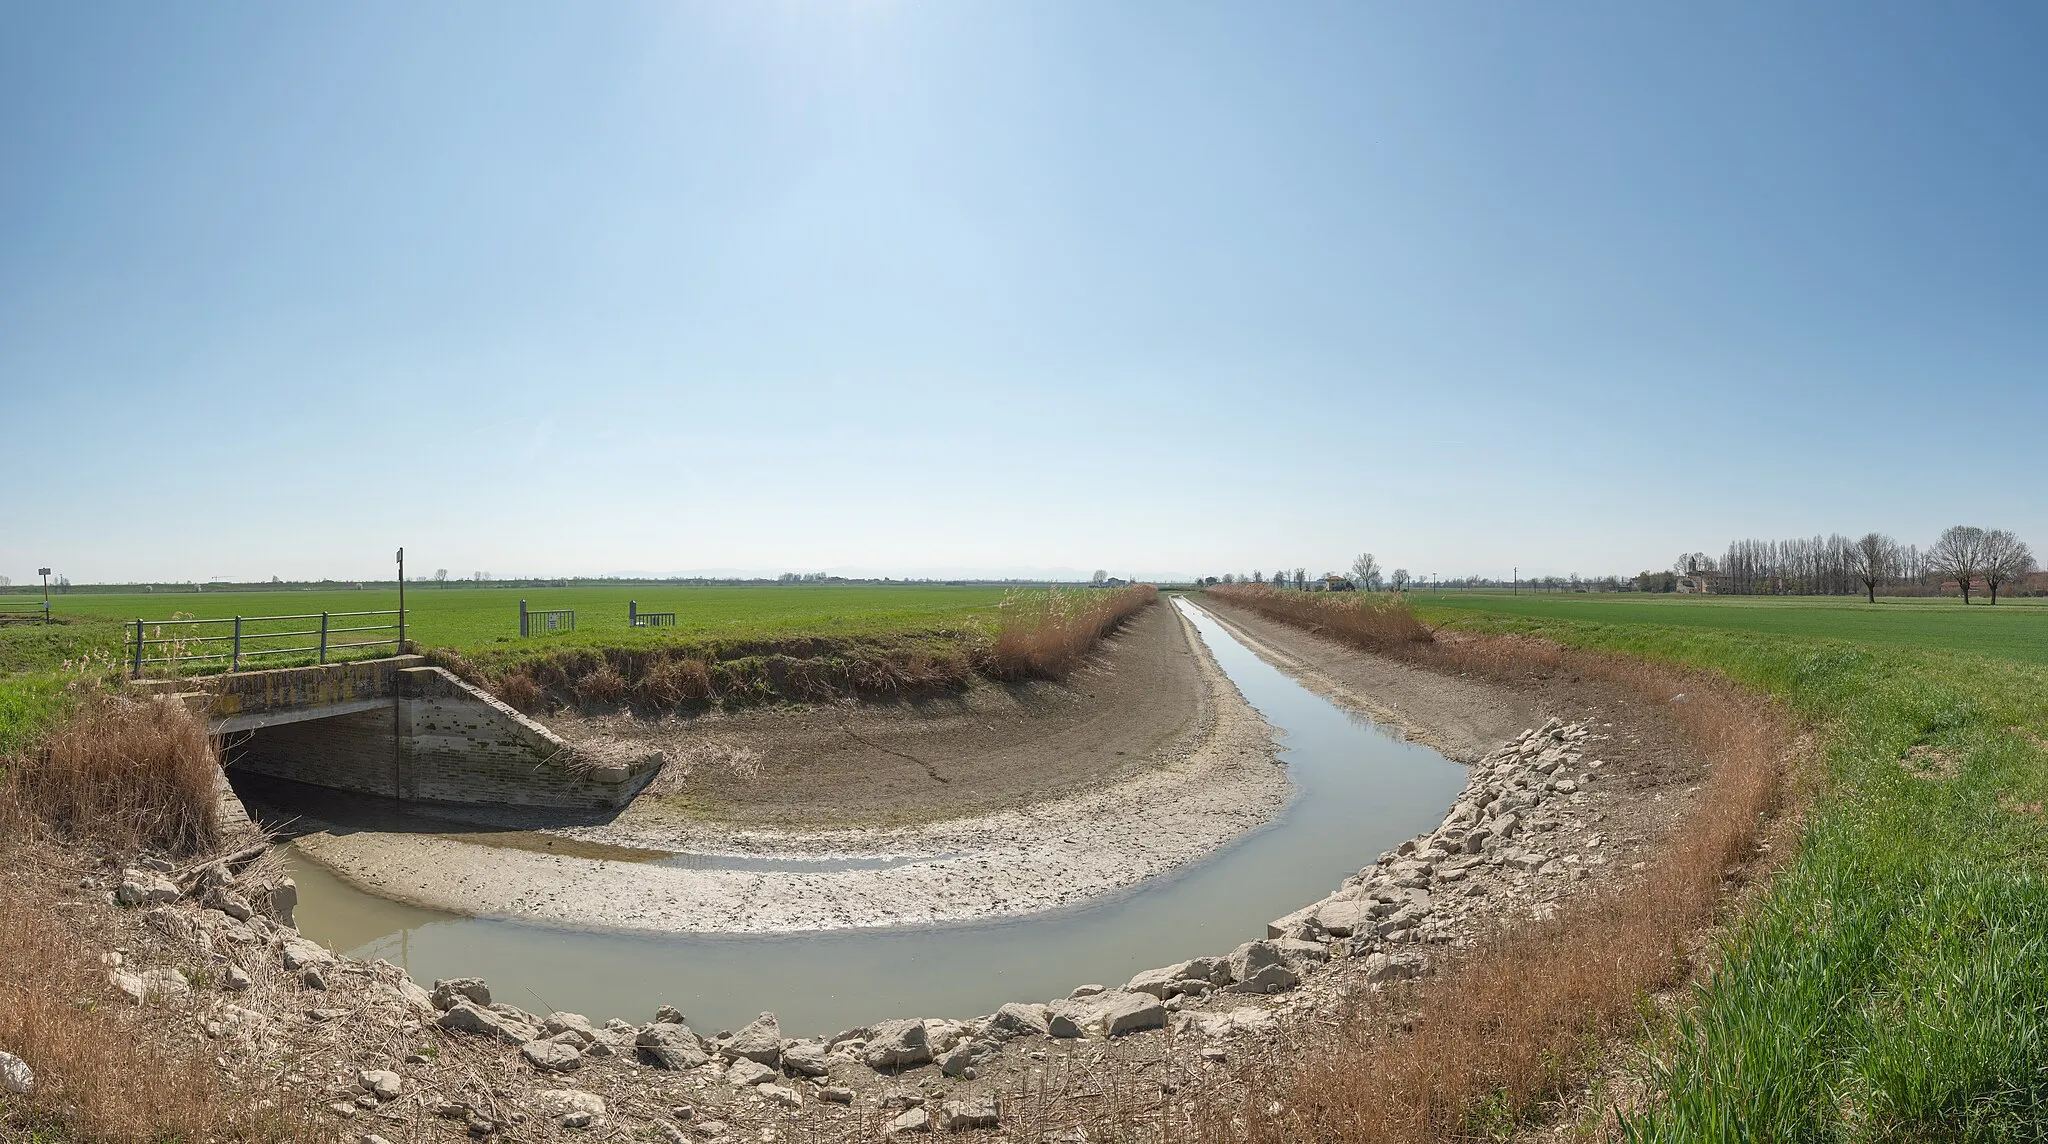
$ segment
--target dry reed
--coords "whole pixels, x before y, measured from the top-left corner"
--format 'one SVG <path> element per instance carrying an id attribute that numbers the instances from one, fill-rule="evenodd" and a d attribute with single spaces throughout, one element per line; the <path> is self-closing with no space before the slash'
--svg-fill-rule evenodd
<path id="1" fill-rule="evenodd" d="M 1409 645 L 1430 643 L 1434 638 L 1429 628 L 1414 617 L 1398 594 L 1327 593 L 1280 590 L 1258 585 L 1233 585 L 1208 588 L 1204 593 L 1278 621 L 1331 637 L 1369 651 L 1398 654 Z"/>
<path id="2" fill-rule="evenodd" d="M 1075 668 L 1104 636 L 1158 597 L 1152 585 L 1134 585 L 1109 591 L 1047 591 L 1013 595 L 1002 604 L 996 635 L 981 657 L 981 670 L 995 679 L 1013 680 L 1030 678 L 1059 679 Z"/>
<path id="3" fill-rule="evenodd" d="M 127 851 L 147 849 L 178 855 L 207 852 L 220 842 L 219 792 L 222 779 L 217 742 L 207 734 L 203 721 L 178 702 L 166 699 L 146 701 L 93 694 L 41 744 L 8 768 L 0 799 L 78 840 Z"/>

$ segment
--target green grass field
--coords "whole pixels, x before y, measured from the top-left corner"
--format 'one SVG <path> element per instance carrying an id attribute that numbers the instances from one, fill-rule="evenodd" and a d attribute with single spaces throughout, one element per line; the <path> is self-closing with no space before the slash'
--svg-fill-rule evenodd
<path id="1" fill-rule="evenodd" d="M 642 611 L 676 613 L 678 634 L 763 637 L 791 634 L 859 634 L 988 625 L 1006 590 L 992 587 L 779 585 L 754 587 L 620 587 L 559 589 L 407 586 L 408 636 L 423 646 L 478 650 L 494 644 L 518 642 L 518 601 L 524 597 L 532 609 L 567 608 L 576 610 L 577 636 L 606 638 L 628 633 L 628 600 L 637 600 Z M 396 609 L 396 589 L 370 590 L 83 594 L 56 597 L 57 615 L 163 620 L 181 614 L 203 619 Z"/>
<path id="2" fill-rule="evenodd" d="M 1845 639 L 1873 645 L 1911 647 L 1965 652 L 2048 665 L 2048 599 L 2030 598 L 2003 600 L 1996 606 L 1938 598 L 1881 598 L 1875 606 L 1858 597 L 1708 597 L 1665 594 L 1474 594 L 1447 592 L 1412 596 L 1423 613 L 1483 613 L 1526 618 L 1532 621 L 1665 626 L 1813 638 Z"/>
<path id="3" fill-rule="evenodd" d="M 779 585 L 752 587 L 491 588 L 487 587 L 407 588 L 408 638 L 423 649 L 453 648 L 472 661 L 499 670 L 578 648 L 684 645 L 714 658 L 748 646 L 817 639 L 844 644 L 950 644 L 991 631 L 1007 590 L 1000 587 Z M 64 709 L 61 676 L 110 672 L 125 659 L 124 642 L 136 617 L 156 622 L 182 616 L 204 619 L 372 611 L 397 608 L 397 590 L 362 590 L 99 594 L 80 593 L 55 597 L 57 624 L 0 624 L 0 756 L 23 745 Z M 519 637 L 518 602 L 523 597 L 531 608 L 575 608 L 576 632 Z M 317 629 L 319 620 L 269 625 L 245 624 L 244 650 L 307 646 L 317 636 L 263 637 L 261 631 Z M 629 599 L 648 612 L 673 611 L 676 627 L 633 629 L 626 624 Z M 153 639 L 160 631 L 218 635 L 232 630 L 224 625 L 146 629 Z M 313 655 L 251 659 L 245 666 L 276 666 L 313 662 Z M 389 654 L 388 646 L 334 653 L 330 660 Z M 333 640 L 385 639 L 390 633 L 335 634 Z M 389 621 L 332 619 L 331 627 Z M 222 670 L 223 662 L 187 664 L 195 670 Z M 225 650 L 217 643 L 188 648 L 199 653 Z"/>
<path id="4" fill-rule="evenodd" d="M 2041 1140 L 2048 1137 L 2048 811 L 2048 658 L 2042 645 L 2048 610 L 2033 604 L 1993 608 L 1938 602 L 1866 604 L 1810 599 L 1446 596 L 1417 600 L 1428 621 L 1479 631 L 1520 633 L 1713 670 L 1772 697 L 1817 734 L 1821 785 L 1801 824 L 1798 853 L 1734 923 L 1692 1003 L 1675 1024 L 1649 1017 L 1643 1045 L 1652 1101 L 1624 1125 L 1630 1139 L 1649 1141 Z"/>

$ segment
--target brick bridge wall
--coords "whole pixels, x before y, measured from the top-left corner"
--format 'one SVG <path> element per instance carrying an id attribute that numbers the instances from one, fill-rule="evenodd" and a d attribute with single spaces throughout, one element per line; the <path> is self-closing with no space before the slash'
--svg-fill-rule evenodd
<path id="1" fill-rule="evenodd" d="M 294 671 L 319 672 L 322 679 L 241 681 L 223 676 L 224 687 L 214 693 L 215 725 L 223 730 L 229 768 L 315 785 L 409 800 L 589 810 L 621 806 L 651 779 L 663 760 L 659 752 L 626 760 L 592 758 L 499 701 L 440 668 L 418 666 L 418 656 L 380 671 L 333 672 L 333 668 L 365 668 L 356 664 L 246 674 L 275 677 Z M 340 713 L 322 716 L 317 712 L 330 707 Z"/>

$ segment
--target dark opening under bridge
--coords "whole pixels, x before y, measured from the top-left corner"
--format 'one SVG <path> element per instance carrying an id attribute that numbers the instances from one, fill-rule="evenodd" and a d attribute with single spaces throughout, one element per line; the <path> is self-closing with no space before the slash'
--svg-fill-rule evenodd
<path id="1" fill-rule="evenodd" d="M 578 748 L 469 683 L 413 654 L 382 659 L 242 672 L 183 679 L 133 681 L 130 688 L 183 701 L 221 738 L 227 768 L 307 784 L 410 801 L 504 805 L 591 811 L 621 806 L 652 778 L 664 759 L 658 751 L 620 758 L 600 757 Z"/>

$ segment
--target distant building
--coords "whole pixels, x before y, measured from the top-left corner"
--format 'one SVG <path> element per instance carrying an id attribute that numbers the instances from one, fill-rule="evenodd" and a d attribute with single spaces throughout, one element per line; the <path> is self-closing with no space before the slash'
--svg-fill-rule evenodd
<path id="1" fill-rule="evenodd" d="M 1701 570 L 1678 576 L 1674 591 L 1680 594 L 1715 594 L 1722 589 L 1722 577 L 1719 573 L 1708 570 Z"/>
<path id="2" fill-rule="evenodd" d="M 1130 582 L 1124 579 L 1113 577 L 1108 577 L 1102 583 L 1103 586 L 1113 588 L 1127 586 Z"/>

